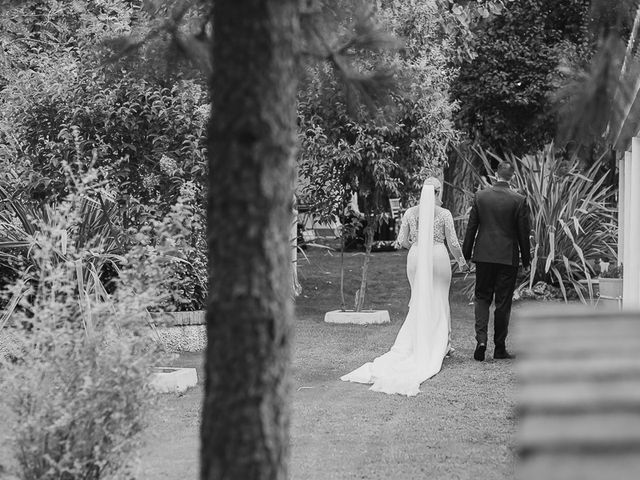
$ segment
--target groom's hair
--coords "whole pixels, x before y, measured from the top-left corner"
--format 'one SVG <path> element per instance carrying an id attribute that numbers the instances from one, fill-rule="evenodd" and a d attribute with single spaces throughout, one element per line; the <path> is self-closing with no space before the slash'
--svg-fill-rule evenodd
<path id="1" fill-rule="evenodd" d="M 506 181 L 510 181 L 514 175 L 515 170 L 512 164 L 508 162 L 502 162 L 498 165 L 496 173 L 499 178 Z"/>

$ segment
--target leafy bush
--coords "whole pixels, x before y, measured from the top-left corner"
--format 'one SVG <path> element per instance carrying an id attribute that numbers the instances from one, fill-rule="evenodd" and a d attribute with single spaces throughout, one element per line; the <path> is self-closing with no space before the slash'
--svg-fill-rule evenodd
<path id="1" fill-rule="evenodd" d="M 559 286 L 566 300 L 568 285 L 576 292 L 582 301 L 586 302 L 585 294 L 593 296 L 590 282 L 586 287 L 579 281 L 592 278 L 595 273 L 589 261 L 616 256 L 617 234 L 617 212 L 614 206 L 614 191 L 605 185 L 604 161 L 597 161 L 587 170 L 581 173 L 576 166 L 576 158 L 566 160 L 557 154 L 554 146 L 550 145 L 538 154 L 524 157 L 508 156 L 504 159 L 511 161 L 517 172 L 512 182 L 518 192 L 526 195 L 531 215 L 531 231 L 533 252 L 530 285 L 537 281 L 544 281 Z M 493 174 L 492 161 L 498 161 L 503 159 L 491 153 L 479 152 L 487 171 Z"/>
<path id="2" fill-rule="evenodd" d="M 87 224 L 86 204 L 96 192 L 91 174 L 73 184 L 75 188 L 54 208 L 43 206 L 44 217 L 32 219 L 33 232 L 27 235 L 31 265 L 25 270 L 23 280 L 8 289 L 13 308 L 7 310 L 1 327 L 9 331 L 21 354 L 10 363 L 0 359 L 3 396 L 10 410 L 13 446 L 20 470 L 19 475 L 22 479 L 99 478 L 129 478 L 130 455 L 135 452 L 151 395 L 148 384 L 152 363 L 158 359 L 157 346 L 151 339 L 148 323 L 148 311 L 164 299 L 156 286 L 160 283 L 159 271 L 151 268 L 155 262 L 133 263 L 139 258 L 123 254 L 118 263 L 119 272 L 113 294 L 108 294 L 100 282 L 95 259 L 101 255 L 101 230 L 81 228 Z M 145 274 L 145 282 L 135 281 Z"/>
<path id="3" fill-rule="evenodd" d="M 117 80 L 97 67 L 83 69 L 75 57 L 64 57 L 54 68 L 19 72 L 16 80 L 0 92 L 0 103 L 3 113 L 0 124 L 0 165 L 3 169 L 3 180 L 11 185 L 4 197 L 9 209 L 1 214 L 4 226 L 14 223 L 17 230 L 5 230 L 3 248 L 9 248 L 9 241 L 23 242 L 25 235 L 33 232 L 27 226 L 36 219 L 46 219 L 54 208 L 73 190 L 72 179 L 82 177 L 90 168 L 103 186 L 102 199 L 93 198 L 101 211 L 107 198 L 109 224 L 120 230 L 118 237 L 98 235 L 109 239 L 110 244 L 86 250 L 101 253 L 94 263 L 111 253 L 121 255 L 130 248 L 131 232 L 137 232 L 141 227 L 156 224 L 172 211 L 185 188 L 193 192 L 187 216 L 191 231 L 181 230 L 182 261 L 167 264 L 165 282 L 173 293 L 165 307 L 169 309 L 203 309 L 206 285 L 206 247 L 204 237 L 205 180 L 207 173 L 205 132 L 209 109 L 206 90 L 196 82 L 183 80 L 170 88 L 138 79 L 128 74 Z M 111 259 L 92 272 L 93 278 L 109 269 L 112 277 L 118 273 L 118 261 Z M 157 243 L 150 230 L 148 242 Z"/>
<path id="4" fill-rule="evenodd" d="M 19 467 L 19 478 L 26 480 L 41 480 L 71 478 L 97 479 L 102 478 L 132 478 L 127 475 L 129 457 L 139 445 L 139 435 L 144 427 L 144 420 L 152 399 L 148 384 L 149 370 L 148 355 L 141 355 L 130 340 L 113 342 L 107 347 L 98 338 L 86 339 L 76 331 L 56 329 L 55 337 L 36 355 L 30 357 L 23 365 L 6 367 L 2 381 L 4 401 L 12 413 L 12 443 Z"/>
<path id="5" fill-rule="evenodd" d="M 126 254 L 127 264 L 132 266 L 141 265 L 142 268 L 129 269 L 126 279 L 122 278 L 119 285 L 127 283 L 130 287 L 140 291 L 155 290 L 156 300 L 151 310 L 178 311 L 187 311 L 203 309 L 208 291 L 207 251 L 204 228 L 204 213 L 197 202 L 198 186 L 191 182 L 186 182 L 180 190 L 179 196 L 169 213 L 159 220 L 150 220 L 137 231 L 132 232 L 132 247 Z"/>
<path id="6" fill-rule="evenodd" d="M 10 166 L 23 187 L 33 198 L 54 201 L 64 196 L 68 191 L 67 178 L 61 168 L 62 162 L 69 164 L 76 174 L 81 173 L 90 165 L 100 170 L 101 175 L 111 182 L 113 198 L 119 206 L 125 229 L 150 215 L 166 213 L 177 198 L 180 186 L 189 179 L 204 186 L 206 177 L 205 126 L 208 113 L 207 98 L 204 88 L 193 82 L 184 81 L 169 89 L 127 76 L 114 81 L 101 71 L 80 71 L 77 63 L 71 63 L 58 65 L 56 73 L 23 72 L 21 82 L 6 88 L 0 96 L 0 101 L 5 113 L 5 124 L 0 123 L 0 138 L 13 139 L 6 143 L 6 160 L 13 159 Z"/>

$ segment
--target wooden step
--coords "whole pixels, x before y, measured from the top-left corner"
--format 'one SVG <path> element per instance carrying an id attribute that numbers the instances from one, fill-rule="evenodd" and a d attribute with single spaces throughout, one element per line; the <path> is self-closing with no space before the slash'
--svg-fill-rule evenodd
<path id="1" fill-rule="evenodd" d="M 588 381 L 573 381 L 561 383 L 533 383 L 524 385 L 520 390 L 517 411 L 522 415 L 534 413 L 570 413 L 593 412 L 635 412 L 640 420 L 640 380 L 619 380 L 598 382 Z"/>
<path id="2" fill-rule="evenodd" d="M 562 382 L 572 380 L 590 380 L 598 382 L 607 380 L 636 379 L 640 380 L 640 355 L 622 357 L 612 356 L 577 358 L 533 358 L 520 362 L 517 367 L 517 373 L 521 382 Z"/>
<path id="3" fill-rule="evenodd" d="M 514 337 L 521 338 L 528 341 L 540 341 L 559 337 L 570 338 L 582 338 L 594 336 L 600 336 L 611 337 L 631 335 L 635 336 L 640 333 L 640 319 L 626 320 L 622 320 L 610 319 L 606 318 L 585 320 L 584 322 L 567 322 L 562 319 L 557 321 L 547 322 L 541 324 L 529 319 L 523 320 L 512 329 Z"/>
<path id="4" fill-rule="evenodd" d="M 528 307 L 519 310 L 513 315 L 517 320 L 524 319 L 530 320 L 542 325 L 547 322 L 554 322 L 560 319 L 564 322 L 583 322 L 587 320 L 594 320 L 606 318 L 625 320 L 640 320 L 640 311 L 605 311 L 599 310 L 583 305 L 567 305 L 559 303 L 553 303 L 543 304 L 537 302 Z"/>
<path id="5" fill-rule="evenodd" d="M 521 455 L 530 455 L 536 453 L 584 452 L 598 454 L 605 452 L 634 452 L 640 456 L 640 414 L 627 412 L 620 413 L 564 414 L 530 414 L 521 419 L 518 437 L 518 450 Z"/>
<path id="6" fill-rule="evenodd" d="M 623 452 L 621 453 L 584 454 L 575 453 L 561 454 L 552 453 L 541 455 L 533 455 L 519 463 L 517 470 L 517 480 L 638 480 L 640 476 L 640 455 L 634 452 Z"/>
<path id="7" fill-rule="evenodd" d="M 602 337 L 595 336 L 586 338 L 572 338 L 569 336 L 551 338 L 544 341 L 536 342 L 529 340 L 525 344 L 520 347 L 525 358 L 531 357 L 548 358 L 568 358 L 587 355 L 600 355 L 604 353 L 610 356 L 630 356 L 632 357 L 640 355 L 640 333 L 636 336 Z"/>

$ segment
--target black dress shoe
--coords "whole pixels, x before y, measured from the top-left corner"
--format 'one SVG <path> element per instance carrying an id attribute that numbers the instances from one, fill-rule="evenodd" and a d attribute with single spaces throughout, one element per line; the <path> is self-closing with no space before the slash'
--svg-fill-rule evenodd
<path id="1" fill-rule="evenodd" d="M 494 359 L 515 359 L 517 355 L 509 353 L 507 350 L 497 350 L 495 351 L 494 352 Z"/>
<path id="2" fill-rule="evenodd" d="M 475 350 L 474 355 L 474 359 L 477 361 L 484 361 L 485 357 L 486 345 L 481 343 L 478 343 Z"/>

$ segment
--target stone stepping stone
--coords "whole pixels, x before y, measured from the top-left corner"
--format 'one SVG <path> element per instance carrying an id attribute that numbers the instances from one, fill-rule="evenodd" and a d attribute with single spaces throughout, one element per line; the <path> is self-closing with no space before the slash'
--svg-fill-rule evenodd
<path id="1" fill-rule="evenodd" d="M 197 372 L 195 368 L 160 367 L 156 367 L 151 380 L 151 385 L 153 389 L 160 393 L 184 393 L 187 389 L 197 385 Z"/>

